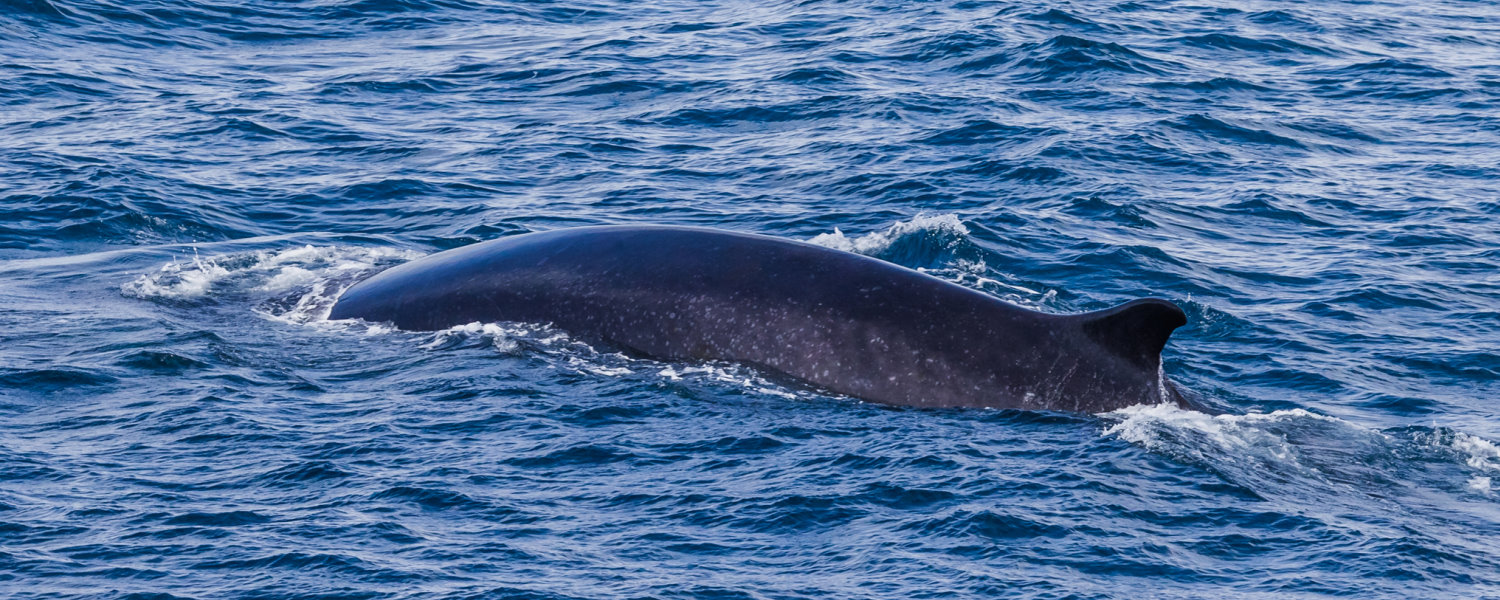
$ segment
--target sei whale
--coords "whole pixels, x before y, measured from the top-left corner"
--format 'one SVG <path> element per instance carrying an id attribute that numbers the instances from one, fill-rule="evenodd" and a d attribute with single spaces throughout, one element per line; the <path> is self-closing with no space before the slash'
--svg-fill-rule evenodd
<path id="1" fill-rule="evenodd" d="M 1166 401 L 1197 409 L 1161 373 L 1161 353 L 1172 331 L 1188 322 L 1182 310 L 1170 301 L 1146 298 L 1097 312 L 1063 315 L 1042 313 L 1011 305 L 989 295 L 874 258 L 781 238 L 702 228 L 667 226 L 597 226 L 518 235 L 433 254 L 374 275 L 343 292 L 329 318 L 388 322 L 406 330 L 436 330 L 473 322 L 507 321 L 549 323 L 578 338 L 661 360 L 733 360 L 792 377 L 837 393 L 886 404 L 922 407 L 978 407 L 1095 412 Z"/>

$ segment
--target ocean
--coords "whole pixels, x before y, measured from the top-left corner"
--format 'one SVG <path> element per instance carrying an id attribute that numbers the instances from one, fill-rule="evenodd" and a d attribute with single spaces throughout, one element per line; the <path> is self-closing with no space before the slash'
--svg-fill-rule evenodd
<path id="1" fill-rule="evenodd" d="M 18 599 L 441 599 L 1402 598 L 1500 598 L 1500 9 L 1494 2 L 1119 0 L 1057 2 L 895 1 L 0 0 L 0 596 Z M 413 258 L 490 239 L 581 225 L 635 223 L 711 226 L 822 244 L 891 261 L 1038 311 L 1072 314 L 1152 295 L 1176 301 L 1190 316 L 1165 349 L 1165 375 L 1227 414 L 1144 405 L 1102 414 L 892 408 L 826 393 L 739 364 L 662 362 L 593 347 L 545 323 L 476 323 L 432 333 L 326 318 L 332 302 L 353 282 Z"/>

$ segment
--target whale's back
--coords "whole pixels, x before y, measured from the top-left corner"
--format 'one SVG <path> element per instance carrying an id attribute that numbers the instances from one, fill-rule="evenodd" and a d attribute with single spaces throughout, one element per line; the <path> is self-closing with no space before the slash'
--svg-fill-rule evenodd
<path id="1" fill-rule="evenodd" d="M 1133 404 L 1158 398 L 1159 352 L 1182 313 L 1166 301 L 1148 300 L 1086 315 L 1052 315 L 1022 309 L 976 291 L 874 258 L 780 238 L 696 228 L 651 226 L 612 226 L 570 229 L 504 238 L 432 255 L 386 271 L 348 289 L 333 308 L 331 317 L 390 322 L 403 329 L 435 330 L 471 322 L 510 321 L 550 323 L 581 339 L 664 360 L 736 360 L 783 373 L 842 394 L 893 404 L 1091 410 L 1116 402 Z"/>

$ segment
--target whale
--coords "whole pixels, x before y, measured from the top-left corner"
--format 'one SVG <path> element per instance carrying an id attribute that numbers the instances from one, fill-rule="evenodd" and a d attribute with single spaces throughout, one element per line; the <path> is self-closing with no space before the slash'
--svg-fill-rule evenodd
<path id="1" fill-rule="evenodd" d="M 1055 314 L 1025 309 L 985 293 L 872 257 L 778 237 L 698 227 L 654 225 L 584 226 L 514 235 L 432 254 L 378 273 L 348 287 L 333 304 L 328 318 L 388 323 L 402 330 L 434 331 L 475 322 L 547 323 L 576 339 L 642 357 L 667 361 L 726 361 L 741 363 L 840 395 L 882 404 L 928 408 L 984 408 L 1101 413 L 1139 404 L 1173 403 L 1188 409 L 1203 409 L 1163 375 L 1161 355 L 1173 331 L 1188 322 L 1183 310 L 1168 300 L 1147 297 L 1095 312 Z"/>

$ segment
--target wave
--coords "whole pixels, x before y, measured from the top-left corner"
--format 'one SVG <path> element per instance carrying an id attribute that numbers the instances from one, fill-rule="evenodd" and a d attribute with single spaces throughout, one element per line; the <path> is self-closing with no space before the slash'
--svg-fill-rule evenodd
<path id="1" fill-rule="evenodd" d="M 139 2 L 121 2 L 117 0 L 76 0 L 64 3 L 51 0 L 23 0 L 7 3 L 3 16 L 40 19 L 105 30 L 112 36 L 91 36 L 91 43 L 115 42 L 129 46 L 154 46 L 177 45 L 197 48 L 205 45 L 205 34 L 235 41 L 257 42 L 283 40 L 337 38 L 387 30 L 429 27 L 468 20 L 480 15 L 547 18 L 548 11 L 529 11 L 517 6 L 494 5 L 457 0 L 340 0 L 295 4 L 255 2 L 243 3 L 182 2 L 174 0 L 146 0 Z"/>
<path id="2" fill-rule="evenodd" d="M 1215 50 L 1229 50 L 1257 54 L 1276 54 L 1289 53 L 1319 56 L 1335 55 L 1334 51 L 1276 36 L 1254 37 L 1222 33 L 1214 33 L 1181 37 L 1169 40 L 1191 46 Z"/>
<path id="3" fill-rule="evenodd" d="M 1232 124 L 1203 114 L 1194 114 L 1166 121 L 1163 125 L 1211 140 L 1221 140 L 1235 146 L 1246 144 L 1264 144 L 1299 150 L 1306 149 L 1306 145 L 1299 140 L 1266 130 Z"/>
<path id="4" fill-rule="evenodd" d="M 1116 76 L 1159 76 L 1183 70 L 1181 66 L 1174 61 L 1161 57 L 1149 56 L 1116 42 L 1106 42 L 1070 35 L 1059 35 L 1040 43 L 1028 43 L 1012 49 L 961 65 L 959 70 L 970 71 L 991 69 L 999 65 L 1006 65 L 1009 76 L 1019 82 L 1036 83 L 1046 82 L 1051 84 Z"/>
<path id="5" fill-rule="evenodd" d="M 215 241 L 247 236 L 250 232 L 241 220 L 228 216 L 195 193 L 187 192 L 171 200 L 155 191 L 175 185 L 173 181 L 141 170 L 94 164 L 98 159 L 55 155 L 32 155 L 26 169 L 38 176 L 13 193 L 0 197 L 6 208 L 0 219 L 0 246 L 39 252 L 49 252 L 124 245 L 139 245 L 193 241 Z M 63 179 L 67 182 L 55 182 L 51 179 Z"/>

